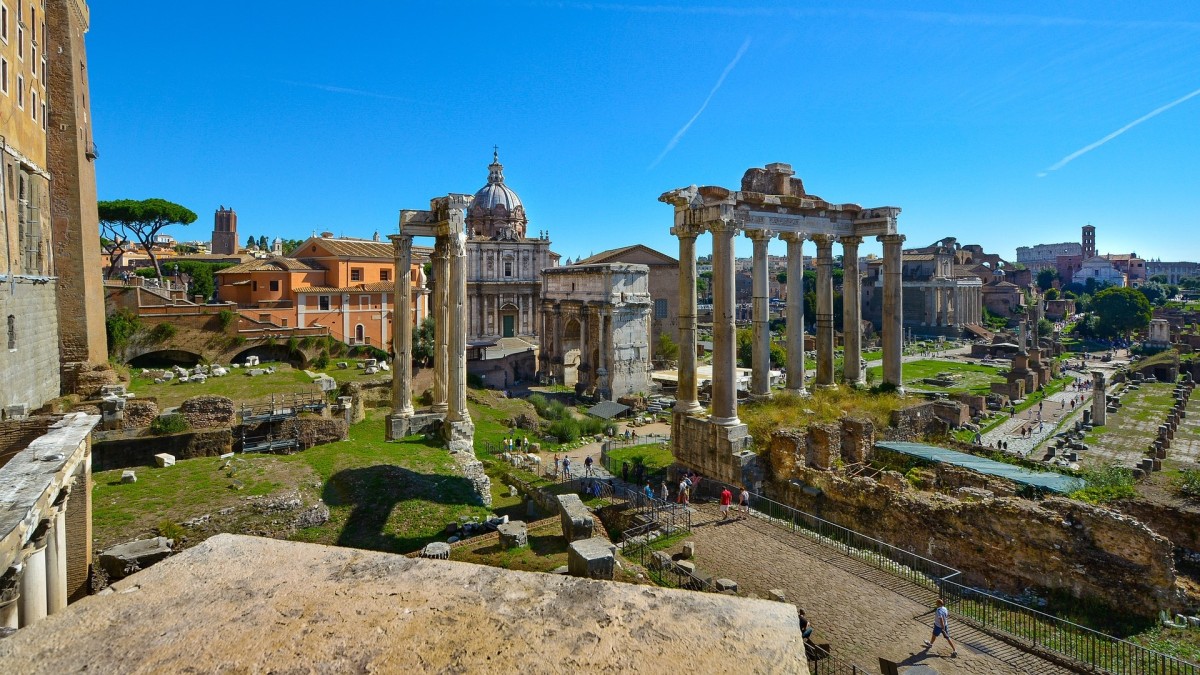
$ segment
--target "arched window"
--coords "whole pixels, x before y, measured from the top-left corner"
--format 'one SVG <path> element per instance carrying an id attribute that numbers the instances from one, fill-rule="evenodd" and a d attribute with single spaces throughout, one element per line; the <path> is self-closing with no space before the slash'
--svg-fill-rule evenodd
<path id="1" fill-rule="evenodd" d="M 356 343 L 361 344 L 364 342 L 364 328 L 363 324 L 357 324 L 355 328 L 355 339 Z"/>
<path id="2" fill-rule="evenodd" d="M 16 334 L 15 315 L 8 315 L 7 320 L 7 338 L 8 348 L 11 352 L 16 350 Z"/>

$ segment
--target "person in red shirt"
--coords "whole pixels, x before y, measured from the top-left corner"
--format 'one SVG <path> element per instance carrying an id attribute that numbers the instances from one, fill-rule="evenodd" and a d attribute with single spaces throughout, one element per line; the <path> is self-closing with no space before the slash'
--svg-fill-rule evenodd
<path id="1" fill-rule="evenodd" d="M 725 487 L 720 495 L 720 504 L 721 520 L 727 520 L 732 499 L 732 495 L 728 487 Z"/>

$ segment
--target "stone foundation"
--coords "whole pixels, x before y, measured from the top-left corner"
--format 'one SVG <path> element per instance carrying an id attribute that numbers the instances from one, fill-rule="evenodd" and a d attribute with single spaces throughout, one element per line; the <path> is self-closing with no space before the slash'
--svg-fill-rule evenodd
<path id="1" fill-rule="evenodd" d="M 392 441 L 399 440 L 414 435 L 430 433 L 437 433 L 444 418 L 444 413 L 420 412 L 409 416 L 389 415 L 386 428 L 386 439 Z"/>
<path id="2" fill-rule="evenodd" d="M 762 470 L 757 457 L 752 450 L 753 442 L 746 425 L 723 426 L 711 423 L 708 419 L 675 412 L 672 418 L 671 448 L 677 462 L 704 475 L 735 485 L 758 485 L 762 479 Z"/>

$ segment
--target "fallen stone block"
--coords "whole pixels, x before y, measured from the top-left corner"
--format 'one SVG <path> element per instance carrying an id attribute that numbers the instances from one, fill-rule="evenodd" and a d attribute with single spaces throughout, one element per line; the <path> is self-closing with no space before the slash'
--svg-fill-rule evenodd
<path id="1" fill-rule="evenodd" d="M 450 553 L 450 544 L 443 542 L 431 542 L 424 547 L 421 552 L 420 557 L 424 558 L 445 560 L 449 559 Z"/>
<path id="2" fill-rule="evenodd" d="M 512 521 L 498 526 L 499 542 L 504 549 L 519 548 L 527 545 L 528 541 L 527 526 L 523 521 Z"/>
<path id="3" fill-rule="evenodd" d="M 694 575 L 696 568 L 695 563 L 684 560 L 680 560 L 675 563 L 677 569 L 681 574 Z"/>
<path id="4" fill-rule="evenodd" d="M 693 558 L 695 554 L 695 541 L 685 541 L 683 544 L 682 555 L 684 560 L 689 560 Z"/>
<path id="5" fill-rule="evenodd" d="M 650 561 L 650 568 L 656 570 L 669 570 L 673 563 L 672 558 L 665 552 L 661 551 L 657 551 L 652 554 Z"/>
<path id="6" fill-rule="evenodd" d="M 175 465 L 176 459 L 174 455 L 167 453 L 161 453 L 154 456 L 157 466 L 161 468 L 169 467 Z"/>
<path id="7" fill-rule="evenodd" d="M 778 602 L 786 602 L 786 595 L 784 591 L 780 589 L 771 589 L 767 591 L 768 599 Z"/>
<path id="8" fill-rule="evenodd" d="M 593 536 L 595 524 L 591 514 L 576 494 L 558 495 L 559 508 L 563 534 L 569 542 L 590 538 Z"/>
<path id="9" fill-rule="evenodd" d="M 123 483 L 136 483 L 137 479 L 136 472 L 132 470 L 126 470 L 122 472 L 121 481 Z"/>
<path id="10" fill-rule="evenodd" d="M 715 586 L 719 592 L 731 591 L 735 593 L 738 591 L 738 586 L 737 582 L 726 578 L 720 578 L 715 581 Z"/>
<path id="11" fill-rule="evenodd" d="M 568 565 L 569 573 L 573 576 L 585 578 L 610 580 L 614 579 L 615 565 L 615 557 L 612 544 L 605 539 L 595 537 L 577 541 L 573 541 L 570 545 L 568 553 Z"/>
<path id="12" fill-rule="evenodd" d="M 99 557 L 100 565 L 107 575 L 110 581 L 118 580 L 165 558 L 172 553 L 173 541 L 165 537 L 155 537 L 149 539 L 137 540 L 112 547 L 102 552 Z"/>

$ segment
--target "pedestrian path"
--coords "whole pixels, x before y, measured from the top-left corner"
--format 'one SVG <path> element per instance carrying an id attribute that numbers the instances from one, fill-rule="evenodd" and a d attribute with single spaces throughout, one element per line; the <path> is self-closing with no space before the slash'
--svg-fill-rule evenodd
<path id="1" fill-rule="evenodd" d="M 997 447 L 997 442 L 1006 443 L 1008 452 L 1027 456 L 1061 429 L 1060 425 L 1065 421 L 1071 424 L 1077 419 L 1081 419 L 1083 410 L 1090 407 L 1092 397 L 1091 392 L 1064 391 L 1049 395 L 1040 405 L 1035 405 L 1019 412 L 988 432 L 982 435 L 982 445 L 993 448 Z M 1023 434 L 1023 429 L 1029 432 Z"/>
<path id="2" fill-rule="evenodd" d="M 958 658 L 949 657 L 949 647 L 941 638 L 932 650 L 922 649 L 922 641 L 930 639 L 935 593 L 753 516 L 744 520 L 721 521 L 716 503 L 696 504 L 691 540 L 695 541 L 696 568 L 713 576 L 738 581 L 741 593 L 764 597 L 771 588 L 785 591 L 787 601 L 803 608 L 815 627 L 814 642 L 830 644 L 837 659 L 876 671 L 880 656 L 905 666 L 921 665 L 941 675 L 975 674 L 1068 673 L 1066 669 L 951 619 L 950 634 L 958 645 Z"/>

